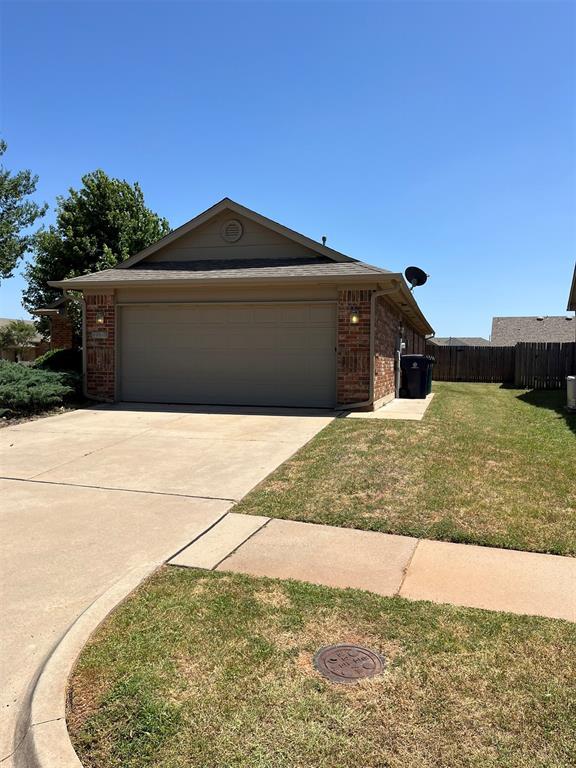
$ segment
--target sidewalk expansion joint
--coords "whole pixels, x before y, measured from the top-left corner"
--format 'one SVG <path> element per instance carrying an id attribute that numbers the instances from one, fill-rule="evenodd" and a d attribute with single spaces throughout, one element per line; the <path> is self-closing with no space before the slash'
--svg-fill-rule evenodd
<path id="1" fill-rule="evenodd" d="M 224 497 L 168 492 L 122 488 L 76 483 L 71 483 L 31 478 L 22 478 L 6 476 L 0 476 L 0 480 L 29 483 L 56 485 L 57 486 L 82 488 L 107 491 L 114 491 L 126 493 L 146 494 L 184 498 L 205 500 L 224 501 L 233 504 L 239 503 L 237 499 Z"/>
<path id="2" fill-rule="evenodd" d="M 410 567 L 415 555 L 416 551 L 422 540 L 423 539 L 417 539 L 416 543 L 408 560 L 402 571 L 402 577 L 399 585 L 397 589 L 394 594 L 395 597 L 399 597 L 403 586 L 409 571 Z"/>
<path id="3" fill-rule="evenodd" d="M 226 511 L 213 523 L 190 541 L 183 546 L 171 555 L 165 561 L 165 563 L 171 565 L 169 561 L 178 556 L 182 552 L 186 549 L 191 546 L 203 537 L 217 526 L 228 516 L 229 512 Z"/>
<path id="4" fill-rule="evenodd" d="M 223 563 L 234 554 L 250 540 L 258 534 L 271 522 L 272 518 L 270 518 L 232 550 L 223 558 L 213 566 L 210 570 L 215 570 Z"/>

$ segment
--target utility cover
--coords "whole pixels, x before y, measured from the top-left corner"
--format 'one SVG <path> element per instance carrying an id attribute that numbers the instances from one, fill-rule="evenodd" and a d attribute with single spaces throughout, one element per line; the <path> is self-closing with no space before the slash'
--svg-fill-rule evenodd
<path id="1" fill-rule="evenodd" d="M 320 649 L 314 656 L 314 666 L 322 675 L 333 682 L 342 683 L 353 683 L 360 679 L 374 676 L 383 672 L 385 665 L 384 658 L 376 652 L 360 646 L 343 644 L 328 646 Z"/>

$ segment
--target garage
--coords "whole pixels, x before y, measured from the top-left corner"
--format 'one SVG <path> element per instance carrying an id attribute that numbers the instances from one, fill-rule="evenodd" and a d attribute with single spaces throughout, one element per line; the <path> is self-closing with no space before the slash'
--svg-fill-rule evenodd
<path id="1" fill-rule="evenodd" d="M 407 352 L 423 352 L 426 335 L 434 333 L 402 275 L 358 260 L 312 239 L 227 198 L 113 267 L 48 284 L 71 294 L 41 311 L 50 315 L 53 338 L 73 335 L 73 316 L 68 316 L 66 305 L 81 293 L 84 387 L 86 397 L 105 402 L 121 401 L 204 405 L 375 408 L 394 398 L 396 391 L 396 349 L 403 340 Z"/>
<path id="2" fill-rule="evenodd" d="M 333 407 L 336 401 L 336 302 L 300 303 L 296 302 L 250 303 L 235 302 L 218 304 L 154 304 L 120 307 L 118 324 L 119 342 L 119 398 L 124 401 L 269 406 Z"/>

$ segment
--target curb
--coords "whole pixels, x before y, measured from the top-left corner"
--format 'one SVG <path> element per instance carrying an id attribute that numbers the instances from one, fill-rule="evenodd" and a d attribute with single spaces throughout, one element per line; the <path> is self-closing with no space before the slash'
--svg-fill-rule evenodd
<path id="1" fill-rule="evenodd" d="M 71 743 L 66 724 L 66 694 L 68 678 L 83 648 L 91 636 L 113 609 L 126 599 L 142 581 L 160 567 L 157 561 L 133 570 L 116 582 L 93 602 L 76 620 L 58 642 L 40 670 L 31 690 L 27 706 L 25 705 L 17 726 L 17 732 L 24 735 L 13 755 L 14 768 L 83 768 L 81 763 Z"/>

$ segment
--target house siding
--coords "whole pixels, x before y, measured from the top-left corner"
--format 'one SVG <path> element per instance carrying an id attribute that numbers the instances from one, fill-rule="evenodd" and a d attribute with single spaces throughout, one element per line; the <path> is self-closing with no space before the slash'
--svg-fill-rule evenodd
<path id="1" fill-rule="evenodd" d="M 222 260 L 255 259 L 318 257 L 317 253 L 306 247 L 287 238 L 260 224 L 229 210 L 221 213 L 191 232 L 168 244 L 147 258 L 146 262 Z M 231 219 L 239 221 L 243 229 L 242 237 L 234 243 L 227 243 L 221 236 L 222 225 Z"/>

